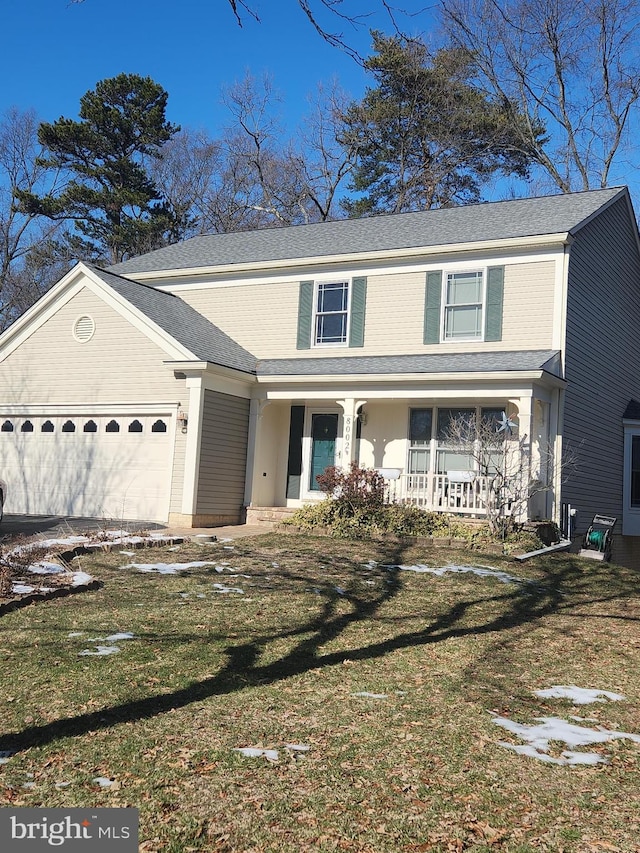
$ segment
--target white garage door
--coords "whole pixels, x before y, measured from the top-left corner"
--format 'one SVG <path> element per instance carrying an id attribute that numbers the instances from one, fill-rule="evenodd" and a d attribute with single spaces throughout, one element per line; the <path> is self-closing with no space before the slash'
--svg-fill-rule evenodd
<path id="1" fill-rule="evenodd" d="M 172 420 L 165 414 L 94 415 L 90 414 L 5 416 L 0 413 L 0 475 L 7 483 L 6 512 L 96 517 L 100 518 L 166 521 L 168 516 L 171 463 L 170 441 Z"/>

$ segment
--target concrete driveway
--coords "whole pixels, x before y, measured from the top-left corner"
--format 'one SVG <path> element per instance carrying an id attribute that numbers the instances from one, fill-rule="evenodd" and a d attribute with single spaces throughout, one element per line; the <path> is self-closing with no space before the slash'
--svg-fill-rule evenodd
<path id="1" fill-rule="evenodd" d="M 168 527 L 160 523 L 147 521 L 66 517 L 62 516 L 45 516 L 6 514 L 0 525 L 0 540 L 10 541 L 19 537 L 28 537 L 53 538 L 77 535 L 103 530 L 124 529 L 132 533 L 143 531 L 165 531 L 169 534 L 190 537 L 200 533 L 214 535 L 220 538 L 225 537 L 238 538 L 268 533 L 274 526 L 270 524 L 226 526 L 227 527 L 194 529 Z"/>
<path id="2" fill-rule="evenodd" d="M 5 514 L 3 520 L 0 524 L 0 539 L 12 539 L 18 537 L 29 537 L 39 535 L 48 538 L 83 534 L 98 531 L 102 529 L 118 529 L 123 528 L 127 530 L 136 531 L 143 529 L 148 530 L 162 530 L 164 526 L 154 522 L 111 520 L 104 520 L 92 518 L 71 518 L 63 516 L 46 516 Z"/>

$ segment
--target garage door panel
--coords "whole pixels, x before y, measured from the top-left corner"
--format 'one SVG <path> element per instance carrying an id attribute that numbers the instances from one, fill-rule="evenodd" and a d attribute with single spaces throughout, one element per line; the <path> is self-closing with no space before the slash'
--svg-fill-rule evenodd
<path id="1" fill-rule="evenodd" d="M 149 416 L 99 417 L 88 414 L 71 418 L 29 418 L 33 431 L 22 432 L 26 419 L 14 418 L 12 431 L 0 431 L 0 454 L 2 475 L 8 484 L 7 512 L 39 514 L 59 514 L 129 519 L 166 520 L 168 515 L 170 458 L 169 432 L 153 432 L 151 427 L 159 422 L 166 426 L 168 419 L 159 415 Z M 108 425 L 113 429 L 115 423 L 120 431 L 107 432 Z M 127 431 L 134 421 L 134 432 Z M 45 423 L 49 431 L 41 431 Z"/>

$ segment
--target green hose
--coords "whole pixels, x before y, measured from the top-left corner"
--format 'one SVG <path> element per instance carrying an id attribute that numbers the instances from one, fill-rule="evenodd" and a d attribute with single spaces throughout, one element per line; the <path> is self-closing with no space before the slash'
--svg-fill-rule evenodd
<path id="1" fill-rule="evenodd" d="M 593 546 L 602 552 L 604 549 L 605 535 L 605 531 L 597 530 L 593 530 L 588 533 L 587 538 L 587 545 Z"/>

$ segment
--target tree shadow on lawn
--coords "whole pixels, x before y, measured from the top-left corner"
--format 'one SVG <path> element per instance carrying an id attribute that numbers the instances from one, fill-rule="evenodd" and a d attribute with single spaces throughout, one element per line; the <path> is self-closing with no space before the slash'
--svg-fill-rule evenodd
<path id="1" fill-rule="evenodd" d="M 157 695 L 23 729 L 0 736 L 0 750 L 16 752 L 62 739 L 108 728 L 116 724 L 146 719 L 216 696 L 228 694 L 252 685 L 269 685 L 309 672 L 342 663 L 347 658 L 354 661 L 377 659 L 397 650 L 440 642 L 452 638 L 487 634 L 525 625 L 562 610 L 567 606 L 562 588 L 574 578 L 579 579 L 581 570 L 568 560 L 551 566 L 543 581 L 516 583 L 504 586 L 499 594 L 456 602 L 420 630 L 400 633 L 391 638 L 366 645 L 322 654 L 322 647 L 338 638 L 348 627 L 373 619 L 380 608 L 398 594 L 402 587 L 401 577 L 402 547 L 398 548 L 385 557 L 385 581 L 379 593 L 358 594 L 356 585 L 339 593 L 329 588 L 319 591 L 325 598 L 320 612 L 294 629 L 271 633 L 225 649 L 227 662 L 216 675 L 170 693 Z M 263 666 L 257 662 L 271 641 L 301 636 L 296 646 L 277 660 Z M 473 607 L 502 605 L 502 613 L 479 624 L 463 624 Z M 344 560 L 354 572 L 362 572 L 362 564 Z M 351 612 L 340 613 L 346 600 L 351 606 Z"/>

